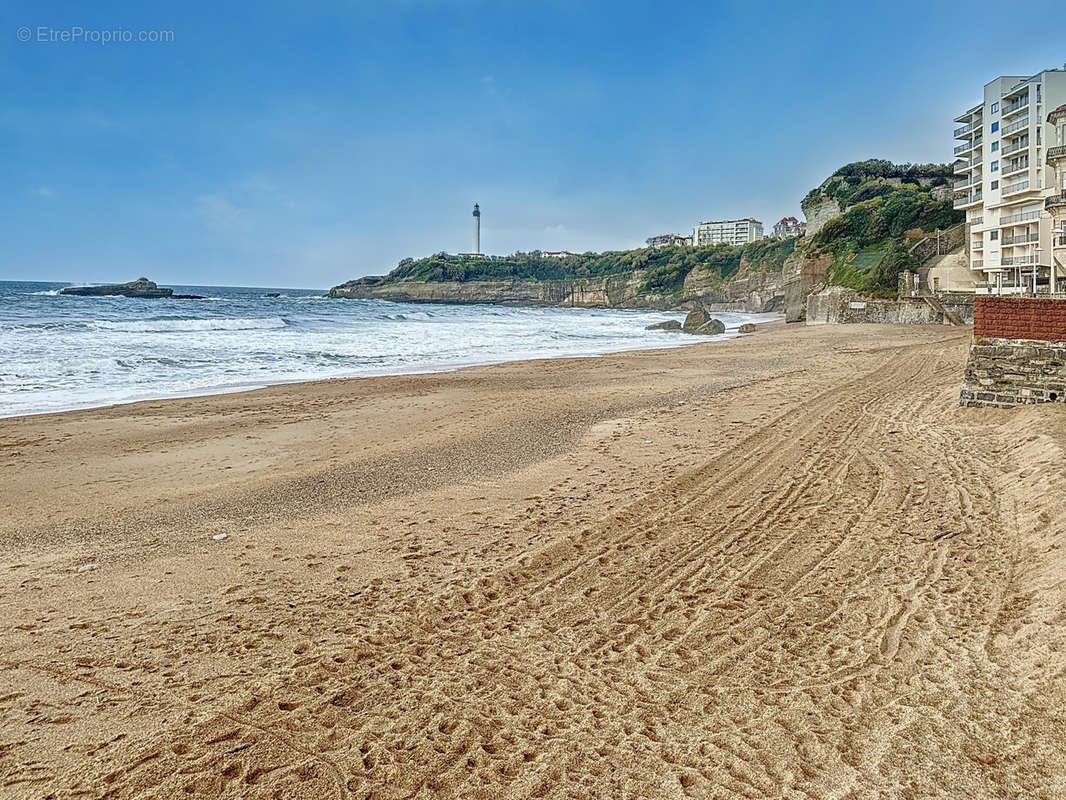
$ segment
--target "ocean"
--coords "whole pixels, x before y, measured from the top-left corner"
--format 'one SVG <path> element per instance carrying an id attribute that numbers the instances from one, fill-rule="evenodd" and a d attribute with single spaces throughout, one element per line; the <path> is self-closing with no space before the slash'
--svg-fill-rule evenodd
<path id="1" fill-rule="evenodd" d="M 447 370 L 464 366 L 534 358 L 592 355 L 635 349 L 656 348 L 733 336 L 742 322 L 772 320 L 773 315 L 716 313 L 727 326 L 726 335 L 696 339 L 669 332 L 644 330 L 648 324 L 684 316 L 669 312 L 451 305 L 421 305 L 327 298 L 324 291 L 236 287 L 173 286 L 175 293 L 205 295 L 205 300 L 152 300 L 111 297 L 71 297 L 57 294 L 66 283 L 0 282 L 0 417 L 94 407 L 139 400 L 218 393 L 293 381 Z"/>

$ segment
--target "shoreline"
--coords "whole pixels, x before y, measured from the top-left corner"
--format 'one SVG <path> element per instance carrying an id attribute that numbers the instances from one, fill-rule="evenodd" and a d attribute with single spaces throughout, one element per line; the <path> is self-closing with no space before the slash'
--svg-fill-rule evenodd
<path id="1" fill-rule="evenodd" d="M 0 420 L 14 420 L 121 407 L 144 403 L 205 397 L 258 391 L 278 386 L 324 383 L 406 375 L 425 375 L 446 373 L 480 367 L 524 362 L 595 358 L 631 352 L 679 348 L 701 343 L 729 341 L 745 335 L 737 331 L 705 337 L 701 337 L 669 331 L 663 333 L 670 336 L 687 337 L 693 341 L 683 340 L 651 345 L 635 345 L 631 347 L 573 354 L 545 355 L 518 355 L 512 358 L 442 364 L 438 366 L 373 370 L 354 375 L 331 377 L 282 379 L 269 381 L 253 381 L 248 383 L 222 384 L 194 389 L 185 392 L 153 394 L 99 404 L 81 405 L 52 410 L 10 414 L 0 411 Z M 786 324 L 782 315 L 774 314 L 778 318 L 754 322 L 758 329 Z"/>

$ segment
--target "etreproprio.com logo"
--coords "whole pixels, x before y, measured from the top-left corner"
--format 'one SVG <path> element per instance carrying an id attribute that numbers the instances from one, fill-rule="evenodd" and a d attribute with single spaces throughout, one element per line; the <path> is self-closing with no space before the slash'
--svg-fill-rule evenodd
<path id="1" fill-rule="evenodd" d="M 135 30 L 122 27 L 104 28 L 96 28 L 81 26 L 58 27 L 50 26 L 19 26 L 16 30 L 16 39 L 23 43 L 94 44 L 101 45 L 135 43 L 169 43 L 175 40 L 174 30 L 152 29 Z"/>

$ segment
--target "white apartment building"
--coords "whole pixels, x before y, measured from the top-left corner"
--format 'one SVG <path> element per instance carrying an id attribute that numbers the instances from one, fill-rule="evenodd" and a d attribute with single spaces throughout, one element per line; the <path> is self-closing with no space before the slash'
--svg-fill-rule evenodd
<path id="1" fill-rule="evenodd" d="M 738 219 L 740 220 L 712 221 L 698 223 L 693 229 L 693 245 L 700 246 L 722 243 L 733 245 L 743 245 L 763 238 L 763 226 L 761 222 L 751 218 Z"/>
<path id="2" fill-rule="evenodd" d="M 1061 200 L 1066 184 L 1066 168 L 1055 169 L 1053 162 L 1062 144 L 1062 126 L 1056 127 L 1048 111 L 1066 104 L 1066 67 L 1028 76 L 1002 76 L 985 85 L 982 102 L 956 117 L 955 139 L 962 141 L 956 148 L 954 207 L 966 211 L 969 235 L 968 256 L 978 293 L 1017 294 L 1066 290 L 1066 275 L 1061 248 L 1056 257 L 1053 232 L 1053 209 L 1061 207 Z"/>

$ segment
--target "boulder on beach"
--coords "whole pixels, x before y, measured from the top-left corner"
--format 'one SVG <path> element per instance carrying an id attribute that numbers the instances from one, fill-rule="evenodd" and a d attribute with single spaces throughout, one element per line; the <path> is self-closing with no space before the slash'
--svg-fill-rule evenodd
<path id="1" fill-rule="evenodd" d="M 702 326 L 712 320 L 707 310 L 701 307 L 697 307 L 688 313 L 683 324 L 683 330 L 690 333 L 694 333 Z"/>
<path id="2" fill-rule="evenodd" d="M 754 333 L 756 330 L 756 325 L 753 323 L 743 323 L 739 328 L 739 333 Z"/>
<path id="3" fill-rule="evenodd" d="M 682 329 L 682 325 L 680 321 L 676 320 L 668 320 L 666 321 L 646 326 L 645 330 L 668 330 L 673 331 Z"/>
<path id="4" fill-rule="evenodd" d="M 724 323 L 717 319 L 712 318 L 693 332 L 694 333 L 700 335 L 717 335 L 725 332 L 725 327 Z"/>
<path id="5" fill-rule="evenodd" d="M 93 286 L 68 287 L 61 290 L 60 294 L 64 295 L 85 296 L 119 296 L 139 298 L 169 298 L 174 294 L 172 289 L 158 287 L 156 283 L 142 277 L 136 280 L 121 284 L 117 284 Z"/>

